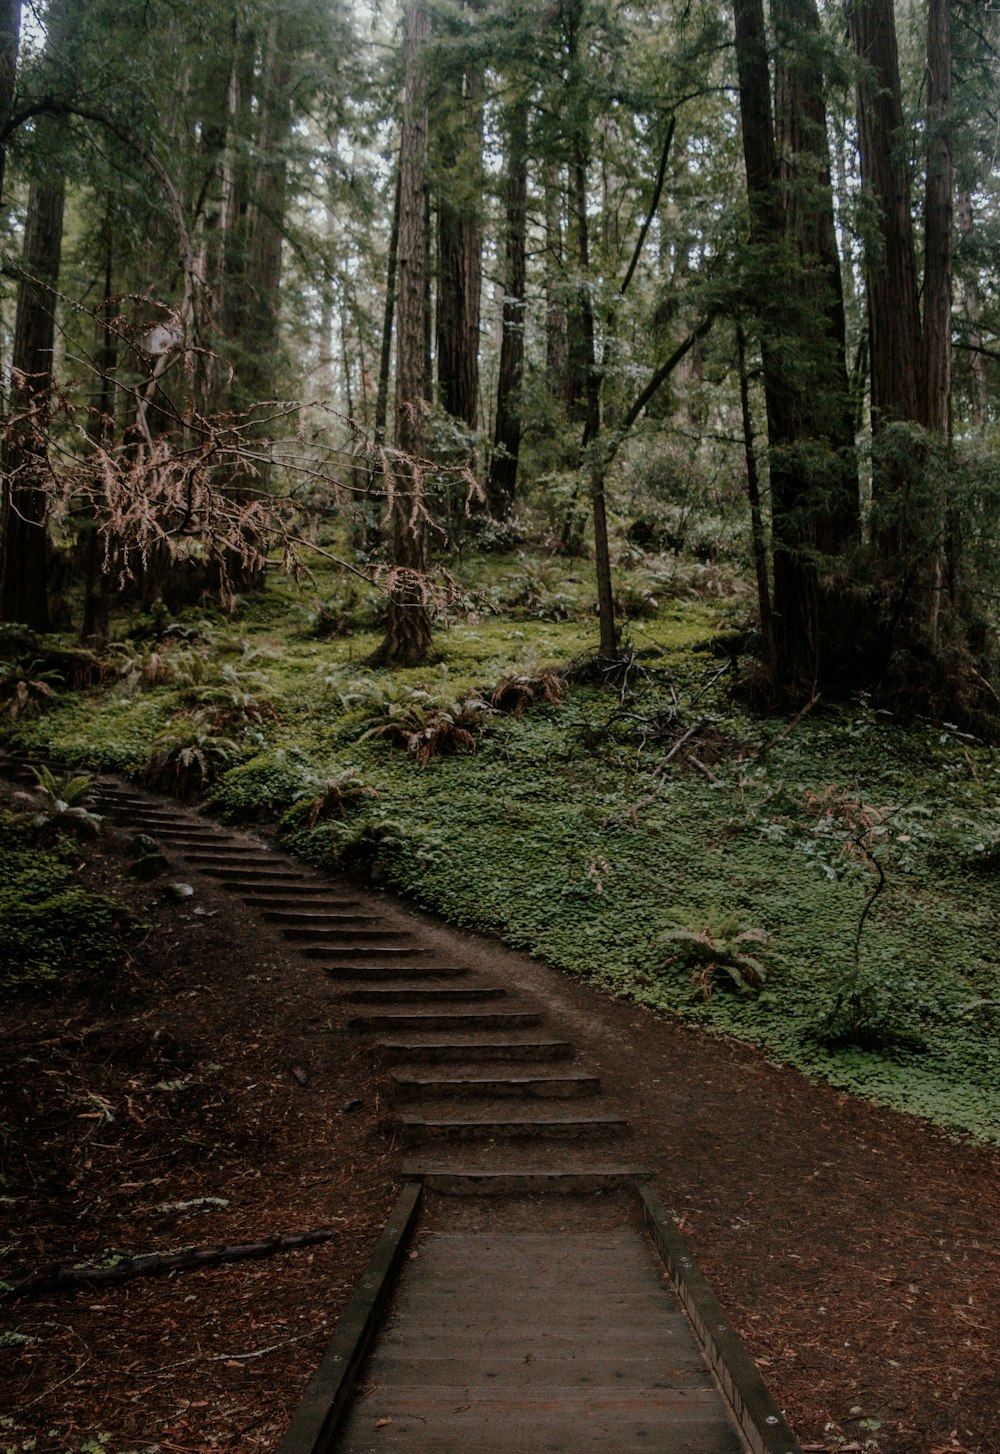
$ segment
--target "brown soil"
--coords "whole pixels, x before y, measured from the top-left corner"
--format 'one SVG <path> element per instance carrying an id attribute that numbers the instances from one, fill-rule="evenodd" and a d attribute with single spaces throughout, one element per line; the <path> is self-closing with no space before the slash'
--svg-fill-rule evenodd
<path id="1" fill-rule="evenodd" d="M 0 1328 L 34 1341 L 4 1348 L 0 1371 L 0 1450 L 21 1450 L 31 1437 L 39 1454 L 79 1454 L 100 1433 L 111 1451 L 272 1450 L 281 1436 L 398 1190 L 402 1152 L 393 1141 L 383 1073 L 352 1031 L 334 985 L 226 892 L 185 871 L 197 895 L 178 904 L 129 877 L 125 834 L 111 828 L 87 856 L 89 880 L 131 904 L 151 926 L 110 980 L 65 984 L 55 996 L 6 1007 L 0 1043 L 0 1278 L 52 1261 L 101 1261 L 110 1249 L 134 1254 L 332 1228 L 331 1242 L 271 1258 L 0 1304 Z M 404 910 L 430 946 L 538 999 L 623 1107 L 636 1133 L 626 1159 L 644 1163 L 806 1449 L 899 1454 L 996 1454 L 1000 1444 L 1000 1154 L 954 1143 L 917 1120 L 879 1110 L 765 1061 L 758 1053 L 618 1002 L 526 958 Z M 537 1204 L 540 1220 L 592 1215 L 595 1203 Z"/>

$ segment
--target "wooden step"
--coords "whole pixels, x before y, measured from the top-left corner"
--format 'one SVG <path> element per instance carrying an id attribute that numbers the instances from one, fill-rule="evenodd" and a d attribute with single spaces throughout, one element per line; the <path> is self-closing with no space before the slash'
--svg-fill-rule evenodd
<path id="1" fill-rule="evenodd" d="M 517 1168 L 452 1165 L 415 1157 L 403 1163 L 403 1176 L 422 1181 L 425 1186 L 442 1193 L 470 1195 L 524 1195 L 534 1193 L 588 1193 L 625 1185 L 634 1185 L 648 1178 L 648 1170 L 637 1165 L 616 1162 L 598 1163 L 583 1162 L 556 1168 L 544 1164 Z"/>
<path id="2" fill-rule="evenodd" d="M 314 928 L 334 927 L 345 924 L 380 922 L 380 915 L 368 912 L 352 913 L 342 911 L 328 901 L 313 908 L 300 909 L 283 905 L 273 908 L 265 908 L 261 914 L 266 922 L 293 927 Z"/>
<path id="3" fill-rule="evenodd" d="M 548 1075 L 541 1073 L 532 1074 L 496 1072 L 487 1076 L 480 1070 L 461 1074 L 441 1075 L 412 1071 L 393 1073 L 391 1078 L 395 1092 L 402 1098 L 425 1097 L 495 1097 L 565 1099 L 595 1095 L 600 1092 L 601 1084 L 598 1077 L 584 1072 L 567 1072 Z"/>
<path id="4" fill-rule="evenodd" d="M 218 830 L 213 827 L 167 827 L 160 823 L 152 824 L 135 823 L 131 820 L 121 825 L 127 829 L 134 829 L 138 833 L 148 833 L 149 838 L 157 838 L 179 846 L 186 842 L 192 845 L 211 845 L 219 841 Z"/>
<path id="5" fill-rule="evenodd" d="M 233 867 L 221 867 L 205 870 L 208 875 L 220 881 L 223 886 L 238 892 L 243 888 L 256 892 L 262 887 L 279 889 L 283 892 L 295 892 L 295 885 L 304 885 L 303 891 L 315 892 L 315 881 L 309 879 L 302 873 L 291 868 L 281 869 L 262 868 Z"/>
<path id="6" fill-rule="evenodd" d="M 308 958 L 323 961 L 328 960 L 339 962 L 343 956 L 352 956 L 359 960 L 368 955 L 374 964 L 381 958 L 401 960 L 427 955 L 429 950 L 417 947 L 369 944 L 357 942 L 362 936 L 344 934 L 345 944 L 337 946 L 328 944 L 308 944 L 296 947 L 298 952 Z"/>
<path id="7" fill-rule="evenodd" d="M 262 904 L 269 902 L 279 907 L 284 903 L 314 900 L 318 903 L 333 905 L 352 906 L 360 903 L 357 899 L 340 897 L 340 892 L 334 885 L 307 876 L 303 873 L 296 873 L 287 884 L 259 883 L 255 880 L 249 885 L 244 896 L 248 901 L 255 900 Z"/>
<path id="8" fill-rule="evenodd" d="M 382 963 L 377 960 L 369 962 L 360 961 L 325 965 L 322 970 L 326 976 L 337 981 L 361 981 L 366 985 L 368 981 L 394 979 L 408 985 L 415 976 L 430 979 L 456 979 L 470 974 L 469 968 L 407 962 L 399 963 Z"/>
<path id="9" fill-rule="evenodd" d="M 289 863 L 285 858 L 271 850 L 240 846 L 229 847 L 222 845 L 215 847 L 204 847 L 200 845 L 181 850 L 185 859 L 203 866 L 216 866 L 222 868 L 234 868 L 245 867 L 253 869 L 258 865 L 277 868 L 285 866 Z"/>
<path id="10" fill-rule="evenodd" d="M 557 1040 L 521 1039 L 498 1035 L 494 1038 L 483 1036 L 472 1039 L 449 1040 L 433 1039 L 419 1039 L 411 1035 L 406 1038 L 378 1040 L 375 1047 L 387 1063 L 396 1064 L 404 1062 L 442 1063 L 459 1062 L 472 1064 L 487 1061 L 523 1062 L 552 1061 L 572 1058 L 575 1049 L 569 1042 Z"/>
<path id="11" fill-rule="evenodd" d="M 403 1116 L 398 1123 L 408 1144 L 428 1140 L 458 1140 L 583 1139 L 607 1137 L 619 1138 L 630 1133 L 628 1124 L 622 1117 L 613 1115 L 567 1116 L 558 1117 L 540 1112 L 534 1115 L 500 1115 L 483 1116 L 477 1107 L 477 1114 L 464 1117 Z"/>
<path id="12" fill-rule="evenodd" d="M 534 1027 L 541 1023 L 542 1016 L 536 1012 L 520 1010 L 500 1010 L 481 1012 L 460 1008 L 427 1009 L 419 1007 L 414 1009 L 388 1010 L 353 1016 L 349 1022 L 352 1027 L 366 1032 L 397 1031 L 417 1032 L 435 1030 L 499 1031 Z"/>
<path id="13" fill-rule="evenodd" d="M 401 987 L 384 987 L 356 988 L 345 992 L 344 998 L 351 1002 L 374 1005 L 407 1004 L 428 1006 L 440 1004 L 474 1004 L 501 1001 L 507 998 L 507 991 L 491 986 L 456 987 L 444 986 L 418 986 L 406 985 Z M 438 972 L 453 974 L 454 970 Z"/>
<path id="14" fill-rule="evenodd" d="M 281 910 L 291 902 L 305 900 L 314 902 L 317 908 L 328 908 L 344 910 L 362 906 L 358 899 L 337 896 L 334 892 L 308 885 L 295 888 L 286 893 L 279 895 L 275 893 L 253 893 L 244 896 L 247 906 L 257 910 Z M 263 918 L 268 919 L 268 914 L 264 913 Z"/>

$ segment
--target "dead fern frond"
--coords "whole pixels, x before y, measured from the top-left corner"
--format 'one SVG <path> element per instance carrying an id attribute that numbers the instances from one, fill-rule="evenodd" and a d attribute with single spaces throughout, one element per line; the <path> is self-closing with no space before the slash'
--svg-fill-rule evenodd
<path id="1" fill-rule="evenodd" d="M 553 670 L 548 669 L 537 675 L 526 674 L 506 676 L 494 688 L 490 697 L 490 705 L 496 710 L 519 718 L 523 717 L 527 709 L 542 701 L 555 705 L 561 702 L 565 693 L 565 685 L 561 677 Z"/>

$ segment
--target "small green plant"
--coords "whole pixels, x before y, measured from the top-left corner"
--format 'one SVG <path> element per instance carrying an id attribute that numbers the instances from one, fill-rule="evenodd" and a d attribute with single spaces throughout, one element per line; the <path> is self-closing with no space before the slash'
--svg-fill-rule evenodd
<path id="1" fill-rule="evenodd" d="M 47 766 L 32 769 L 38 785 L 32 794 L 25 795 L 35 810 L 30 821 L 37 833 L 76 832 L 91 836 L 100 832 L 103 826 L 103 817 L 90 809 L 94 794 L 94 778 L 89 774 L 55 776 Z"/>
<path id="2" fill-rule="evenodd" d="M 662 937 L 664 941 L 678 947 L 666 961 L 667 966 L 679 964 L 692 973 L 696 996 L 700 1001 L 707 1001 L 719 986 L 745 994 L 759 993 L 765 986 L 766 969 L 758 955 L 750 952 L 750 946 L 769 944 L 769 936 L 759 929 L 744 928 L 736 916 L 726 915 L 719 918 L 710 918 L 696 929 L 681 927 L 667 931 Z"/>

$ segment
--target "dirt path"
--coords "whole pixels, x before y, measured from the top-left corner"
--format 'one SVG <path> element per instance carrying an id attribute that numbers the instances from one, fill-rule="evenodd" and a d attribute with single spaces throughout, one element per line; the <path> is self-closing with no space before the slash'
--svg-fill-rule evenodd
<path id="1" fill-rule="evenodd" d="M 68 987 L 57 1001 L 15 1006 L 2 1027 L 1 1119 L 6 1125 L 1 1274 L 41 1262 L 243 1240 L 331 1225 L 339 1234 L 330 1244 L 281 1258 L 5 1307 L 2 1326 L 27 1341 L 7 1349 L 0 1404 L 14 1421 L 6 1440 L 16 1449 L 34 1434 L 38 1451 L 80 1451 L 87 1436 L 110 1433 L 109 1449 L 273 1449 L 392 1200 L 403 1157 L 388 1099 L 388 1078 L 348 1023 L 353 1009 L 321 968 L 293 952 L 273 927 L 187 863 L 175 873 L 197 891 L 181 904 L 164 901 L 162 882 L 139 888 L 128 875 L 128 834 L 112 828 L 89 872 L 95 881 L 137 901 L 153 926 L 113 984 Z M 645 1165 L 804 1445 L 826 1450 L 864 1448 L 884 1454 L 992 1454 L 1000 1444 L 1000 1158 L 993 1151 L 956 1145 L 919 1122 L 870 1107 L 766 1062 L 752 1049 L 712 1038 L 599 994 L 533 961 L 393 904 L 434 958 L 465 963 L 541 1006 L 554 1032 L 575 1040 L 634 1130 L 627 1156 Z M 349 887 L 362 910 L 384 911 L 387 900 Z"/>

